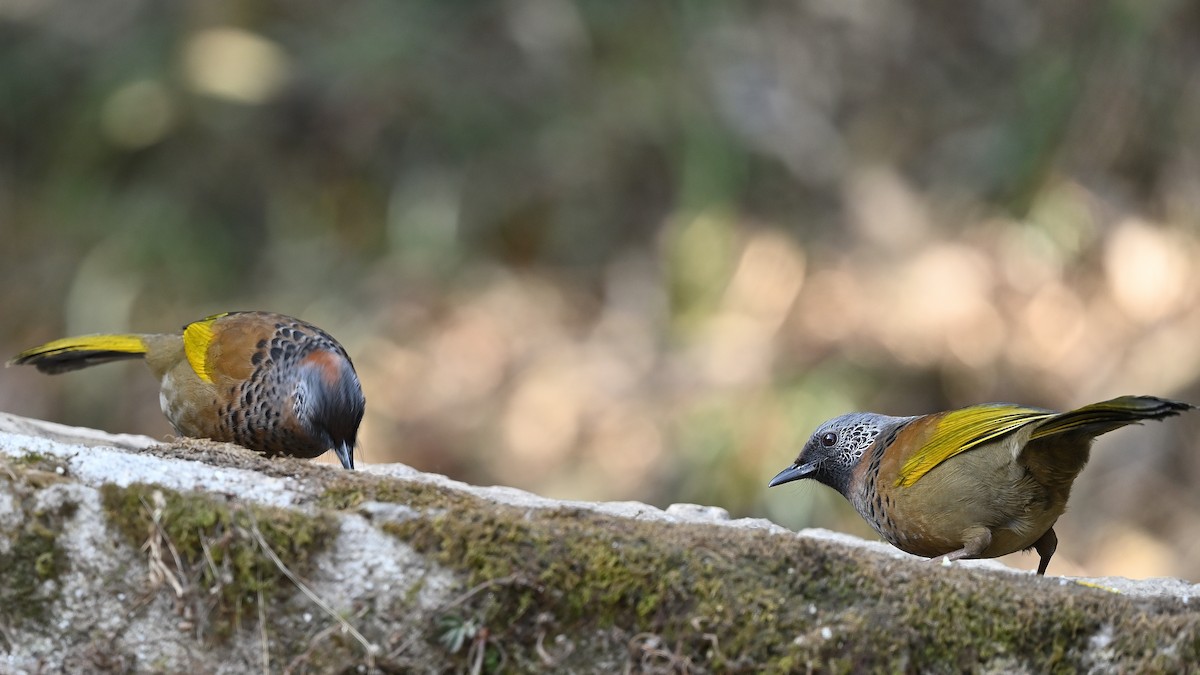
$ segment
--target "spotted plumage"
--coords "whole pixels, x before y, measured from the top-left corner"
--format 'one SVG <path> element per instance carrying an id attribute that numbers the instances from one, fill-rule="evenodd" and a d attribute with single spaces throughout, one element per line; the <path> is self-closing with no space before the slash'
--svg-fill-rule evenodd
<path id="1" fill-rule="evenodd" d="M 234 312 L 212 316 L 185 326 L 181 334 L 100 335 L 61 339 L 23 352 L 9 363 L 34 365 L 43 372 L 60 373 L 118 359 L 143 358 L 160 383 L 160 404 L 164 414 L 180 435 L 233 442 L 269 456 L 282 455 L 311 458 L 333 449 L 345 468 L 353 468 L 353 449 L 366 402 L 347 351 L 325 331 L 305 322 L 283 315 L 263 312 Z"/>

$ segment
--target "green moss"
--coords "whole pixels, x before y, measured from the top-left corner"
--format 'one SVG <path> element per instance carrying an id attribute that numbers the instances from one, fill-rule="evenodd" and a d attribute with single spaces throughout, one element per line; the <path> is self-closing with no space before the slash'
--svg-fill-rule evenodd
<path id="1" fill-rule="evenodd" d="M 881 558 L 865 553 L 855 558 L 832 544 L 750 530 L 642 521 L 605 516 L 589 510 L 514 508 L 435 486 L 347 474 L 329 486 L 318 502 L 327 508 L 351 509 L 369 500 L 405 503 L 424 512 L 423 516 L 381 527 L 445 566 L 460 572 L 472 594 L 441 613 L 428 627 L 427 641 L 469 664 L 460 634 L 450 643 L 446 626 L 479 626 L 472 640 L 487 640 L 487 649 L 506 654 L 505 670 L 544 670 L 543 652 L 555 634 L 567 636 L 576 648 L 555 666 L 567 669 L 608 662 L 616 671 L 652 658 L 712 671 L 784 673 L 812 669 L 831 672 L 972 670 L 983 664 L 1018 665 L 1047 673 L 1080 670 L 1091 638 L 1107 624 L 1115 631 L 1116 664 L 1134 665 L 1151 661 L 1171 670 L 1200 657 L 1200 626 L 1178 605 L 1160 605 L 1134 627 L 1128 598 L 1045 579 L 1003 576 Z M 1132 636 L 1157 636 L 1159 625 L 1185 637 L 1165 652 Z"/>
<path id="2" fill-rule="evenodd" d="M 8 531 L 0 531 L 0 539 L 6 540 L 0 548 L 0 625 L 20 626 L 44 624 L 48 619 L 50 609 L 61 593 L 60 575 L 67 569 L 68 560 L 58 540 L 64 521 L 72 516 L 76 508 L 75 504 L 66 504 L 53 509 L 39 509 L 34 506 L 36 489 L 60 481 L 57 476 L 16 463 L 4 463 L 4 476 L 17 476 L 20 481 L 8 483 L 6 492 L 11 494 L 13 507 L 21 513 L 20 524 Z"/>
<path id="3" fill-rule="evenodd" d="M 56 539 L 56 528 L 52 526 L 52 521 L 59 521 L 58 514 L 35 514 L 13 535 L 8 551 L 0 554 L 0 568 L 3 572 L 3 581 L 0 585 L 0 618 L 4 624 L 20 626 L 29 623 L 40 624 L 46 621 L 49 609 L 62 589 L 57 579 L 65 564 L 66 558 Z"/>
<path id="4" fill-rule="evenodd" d="M 52 467 L 61 462 L 57 457 L 38 452 L 26 450 L 24 454 L 13 457 L 9 460 L 16 466 L 28 467 L 30 466 L 39 468 Z"/>
<path id="5" fill-rule="evenodd" d="M 741 652 L 758 643 L 759 627 L 774 618 L 783 599 L 761 598 L 757 578 L 747 578 L 724 541 L 697 549 L 686 543 L 698 533 L 719 537 L 730 532 L 708 528 L 665 528 L 660 525 L 605 517 L 586 509 L 526 510 L 495 505 L 462 492 L 427 484 L 380 480 L 348 473 L 326 488 L 318 503 L 327 508 L 348 509 L 367 501 L 398 502 L 426 510 L 430 517 L 383 525 L 384 529 L 437 559 L 442 564 L 464 572 L 469 585 L 497 584 L 466 609 L 497 635 L 534 645 L 539 614 L 550 613 L 559 628 L 571 626 L 570 632 L 620 624 L 632 633 L 688 633 L 697 646 L 705 643 L 705 631 L 694 626 L 737 628 L 728 645 Z M 756 608 L 748 620 L 739 609 L 746 607 Z M 531 663 L 537 663 L 532 653 L 523 655 Z"/>
<path id="6" fill-rule="evenodd" d="M 428 483 L 385 479 L 360 472 L 339 472 L 325 482 L 325 487 L 317 501 L 319 507 L 336 510 L 346 510 L 354 508 L 365 502 L 374 501 L 406 504 L 414 508 L 453 509 L 461 508 L 476 504 L 478 500 L 463 492 Z"/>
<path id="7" fill-rule="evenodd" d="M 287 510 L 257 505 L 242 505 L 207 494 L 179 492 L 151 484 L 134 484 L 125 488 L 106 483 L 101 489 L 104 509 L 111 524 L 131 546 L 138 547 L 159 536 L 162 546 L 171 550 L 162 556 L 171 565 L 176 554 L 184 569 L 176 570 L 183 578 L 193 580 L 199 590 L 198 597 L 210 604 L 211 628 L 218 637 L 225 637 L 240 624 L 245 613 L 256 608 L 259 594 L 269 599 L 293 588 L 291 582 L 263 549 L 254 533 L 256 529 L 270 548 L 299 576 L 304 577 L 315 554 L 322 550 L 335 532 L 336 526 L 328 516 L 311 516 Z"/>
<path id="8" fill-rule="evenodd" d="M 445 511 L 434 517 L 386 524 L 385 529 L 446 565 L 464 572 L 470 585 L 503 583 L 489 589 L 470 610 L 499 638 L 530 646 L 536 643 L 545 612 L 554 618 L 555 629 L 577 635 L 617 626 L 630 636 L 642 633 L 658 636 L 695 662 L 721 669 L 749 667 L 770 669 L 773 654 L 783 659 L 796 634 L 808 629 L 813 620 L 804 613 L 788 610 L 794 591 L 800 590 L 797 578 L 777 591 L 763 593 L 764 576 L 782 571 L 765 537 L 753 538 L 749 549 L 743 533 L 721 528 L 648 523 L 604 516 L 585 510 L 525 510 L 478 503 L 473 509 Z M 852 601 L 839 585 L 822 581 L 819 587 L 841 590 L 843 604 Z M 523 654 L 529 664 L 537 663 L 533 653 Z"/>

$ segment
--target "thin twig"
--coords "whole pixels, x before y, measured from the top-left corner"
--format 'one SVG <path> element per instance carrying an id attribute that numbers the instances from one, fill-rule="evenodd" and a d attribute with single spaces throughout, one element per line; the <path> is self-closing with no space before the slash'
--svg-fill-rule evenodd
<path id="1" fill-rule="evenodd" d="M 140 499 L 142 506 L 150 515 L 151 529 L 142 548 L 147 552 L 150 581 L 151 585 L 157 588 L 165 581 L 169 583 L 175 591 L 177 598 L 184 598 L 185 590 L 179 577 L 166 565 L 163 554 L 163 543 L 165 542 L 175 561 L 177 570 L 182 570 L 183 566 L 177 551 L 161 524 L 163 505 L 164 500 L 160 492 L 156 492 L 151 495 L 156 502 L 152 507 L 144 498 Z"/>
<path id="2" fill-rule="evenodd" d="M 331 624 L 310 639 L 308 648 L 301 654 L 293 659 L 283 671 L 283 675 L 290 675 L 296 671 L 301 665 L 305 664 L 320 644 L 322 642 L 342 627 L 337 624 Z M 361 619 L 367 612 L 369 607 L 363 607 L 355 617 L 355 619 Z"/>
<path id="3" fill-rule="evenodd" d="M 547 633 L 546 629 L 542 627 L 537 637 L 535 645 L 535 650 L 541 661 L 544 666 L 552 668 L 558 665 L 559 659 L 569 655 L 573 652 L 574 648 L 572 644 L 568 643 L 561 657 L 557 658 L 549 653 L 544 644 Z"/>
<path id="4" fill-rule="evenodd" d="M 492 587 L 518 583 L 531 587 L 534 585 L 524 580 L 517 573 L 506 576 L 481 582 L 459 596 L 441 606 L 435 611 L 434 615 L 444 614 L 448 610 L 465 602 L 477 594 Z M 420 633 L 414 633 L 409 639 L 388 654 L 388 660 L 395 660 L 420 639 Z"/>
<path id="5" fill-rule="evenodd" d="M 471 675 L 481 675 L 484 671 L 486 652 L 489 645 L 495 648 L 499 659 L 494 668 L 495 672 L 504 672 L 504 666 L 507 661 L 507 655 L 501 644 L 497 641 L 492 639 L 490 632 L 485 628 L 481 630 L 482 637 L 478 637 L 472 641 L 472 645 L 468 651 L 467 657 L 472 663 L 470 671 Z"/>
<path id="6" fill-rule="evenodd" d="M 207 538 L 202 536 L 199 540 L 205 560 L 212 574 L 214 585 L 214 589 L 218 588 L 222 582 L 220 570 L 218 568 L 208 542 Z"/>
<path id="7" fill-rule="evenodd" d="M 270 675 L 270 657 L 268 639 L 266 628 L 266 620 L 261 579 L 261 574 L 256 570 L 258 613 L 260 630 L 260 634 L 262 665 L 264 675 Z"/>
<path id="8" fill-rule="evenodd" d="M 15 484 L 19 480 L 8 461 L 3 461 L 5 462 L 0 463 L 0 467 L 2 467 L 6 473 Z"/>
<path id="9" fill-rule="evenodd" d="M 489 580 L 482 582 L 456 598 L 448 602 L 440 608 L 437 613 L 441 614 L 452 608 L 465 602 L 475 595 L 485 590 L 495 586 L 502 586 L 516 583 L 520 583 L 524 585 L 532 585 L 520 579 L 520 575 L 515 573 L 504 577 Z"/>
<path id="10" fill-rule="evenodd" d="M 293 659 L 283 671 L 283 675 L 289 675 L 306 662 L 315 650 L 316 646 L 342 627 L 337 624 L 331 624 L 315 635 L 309 642 L 308 648 L 301 654 Z"/>
<path id="11" fill-rule="evenodd" d="M 9 628 L 4 622 L 0 622 L 0 637 L 7 645 L 10 652 L 17 644 L 14 640 Z"/>
<path id="12" fill-rule="evenodd" d="M 472 662 L 470 671 L 471 675 L 481 675 L 483 671 L 483 665 L 487 642 L 485 638 L 485 640 L 473 642 L 468 651 L 468 660 Z"/>
<path id="13" fill-rule="evenodd" d="M 292 572 L 273 550 L 263 536 L 260 530 L 252 512 L 250 512 L 251 526 L 251 532 L 264 552 L 269 556 L 280 571 L 286 576 L 312 601 L 326 613 L 340 623 L 343 629 L 354 637 L 366 650 L 368 670 L 374 670 L 375 655 L 379 651 L 378 647 L 369 641 L 351 624 L 347 621 L 306 585 Z"/>

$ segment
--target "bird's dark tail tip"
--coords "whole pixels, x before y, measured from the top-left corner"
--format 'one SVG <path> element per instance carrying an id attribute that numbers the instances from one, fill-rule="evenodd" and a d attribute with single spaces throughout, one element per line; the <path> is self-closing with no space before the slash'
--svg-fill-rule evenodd
<path id="1" fill-rule="evenodd" d="M 42 372 L 50 374 L 59 374 L 117 360 L 143 358 L 147 348 L 142 336 L 127 334 L 125 335 L 91 335 L 59 339 L 22 352 L 7 362 L 7 366 L 18 365 L 32 365 Z"/>
<path id="2" fill-rule="evenodd" d="M 1183 402 L 1151 396 L 1124 396 L 1092 404 L 1058 415 L 1040 426 L 1032 435 L 1033 439 L 1060 433 L 1078 430 L 1085 430 L 1095 436 L 1124 426 L 1146 420 L 1161 420 L 1196 408 L 1196 406 Z"/>
<path id="3" fill-rule="evenodd" d="M 1138 419 L 1161 419 L 1179 414 L 1196 408 L 1193 404 L 1152 396 L 1125 396 L 1084 407 L 1079 410 L 1084 410 L 1093 408 L 1109 412 L 1116 415 L 1126 415 Z"/>

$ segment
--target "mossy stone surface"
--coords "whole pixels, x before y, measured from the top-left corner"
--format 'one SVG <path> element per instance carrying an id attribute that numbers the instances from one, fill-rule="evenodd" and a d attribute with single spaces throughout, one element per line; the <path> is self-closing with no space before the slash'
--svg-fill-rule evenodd
<path id="1" fill-rule="evenodd" d="M 17 639 L 8 646 L 0 630 L 0 650 L 31 664 L 46 658 L 94 664 L 98 655 L 139 668 L 177 671 L 198 657 L 237 672 L 259 669 L 268 655 L 277 669 L 296 663 L 320 673 L 371 665 L 382 672 L 1076 672 L 1182 672 L 1200 660 L 1200 612 L 1182 599 L 1133 597 L 1059 579 L 892 558 L 865 548 L 736 523 L 675 520 L 650 507 L 629 509 L 554 502 L 506 491 L 465 488 L 413 472 L 346 472 L 292 460 L 269 460 L 209 444 L 196 445 L 197 460 L 178 462 L 190 445 L 148 449 L 146 474 L 176 481 L 174 489 L 150 481 L 122 487 L 88 472 L 125 460 L 97 461 L 99 450 L 0 465 L 0 556 L 7 583 L 0 598 L 0 623 Z M 325 613 L 297 588 L 264 549 L 275 552 L 297 578 L 315 583 L 336 609 Z M 146 543 L 158 545 L 160 559 L 186 586 L 184 594 L 152 578 L 154 555 Z M 210 465 L 238 474 L 223 488 L 192 492 L 186 485 L 211 483 Z M 378 651 L 352 640 L 340 620 L 359 630 Z M 84 619 L 108 591 L 105 614 Z M 106 565 L 92 565 L 78 554 L 108 557 Z M 92 630 L 102 623 L 111 631 L 99 642 Z M 272 490 L 261 490 L 263 475 L 278 480 Z M 78 582 L 94 568 L 109 575 Z M 148 630 L 155 634 L 152 647 L 139 639 Z"/>
<path id="2" fill-rule="evenodd" d="M 226 638 L 241 622 L 245 615 L 257 607 L 261 596 L 271 600 L 295 593 L 295 587 L 261 545 L 263 541 L 293 572 L 303 578 L 314 556 L 330 543 L 337 526 L 331 516 L 252 504 L 244 504 L 214 494 L 179 492 L 151 484 L 136 483 L 124 488 L 109 483 L 101 487 L 102 503 L 111 525 L 131 546 L 138 547 L 159 536 L 163 546 L 168 548 L 172 566 L 182 565 L 176 572 L 190 578 L 208 604 L 212 635 Z"/>
<path id="3" fill-rule="evenodd" d="M 453 627 L 474 626 L 478 647 L 502 655 L 503 670 L 538 671 L 551 667 L 586 672 L 594 665 L 721 672 L 950 672 L 1025 669 L 1035 672 L 1138 669 L 1149 663 L 1170 670 L 1200 662 L 1200 627 L 1196 612 L 1177 600 L 1133 598 L 1051 577 L 1003 574 L 854 552 L 829 542 L 748 528 L 620 518 L 580 508 L 524 508 L 495 502 L 439 486 L 355 476 L 337 479 L 319 501 L 328 508 L 350 508 L 364 501 L 398 501 L 418 508 L 421 516 L 383 525 L 384 529 L 445 566 L 460 571 L 470 592 L 427 629 L 426 640 L 445 642 Z M 462 652 L 447 655 L 467 665 Z"/>

